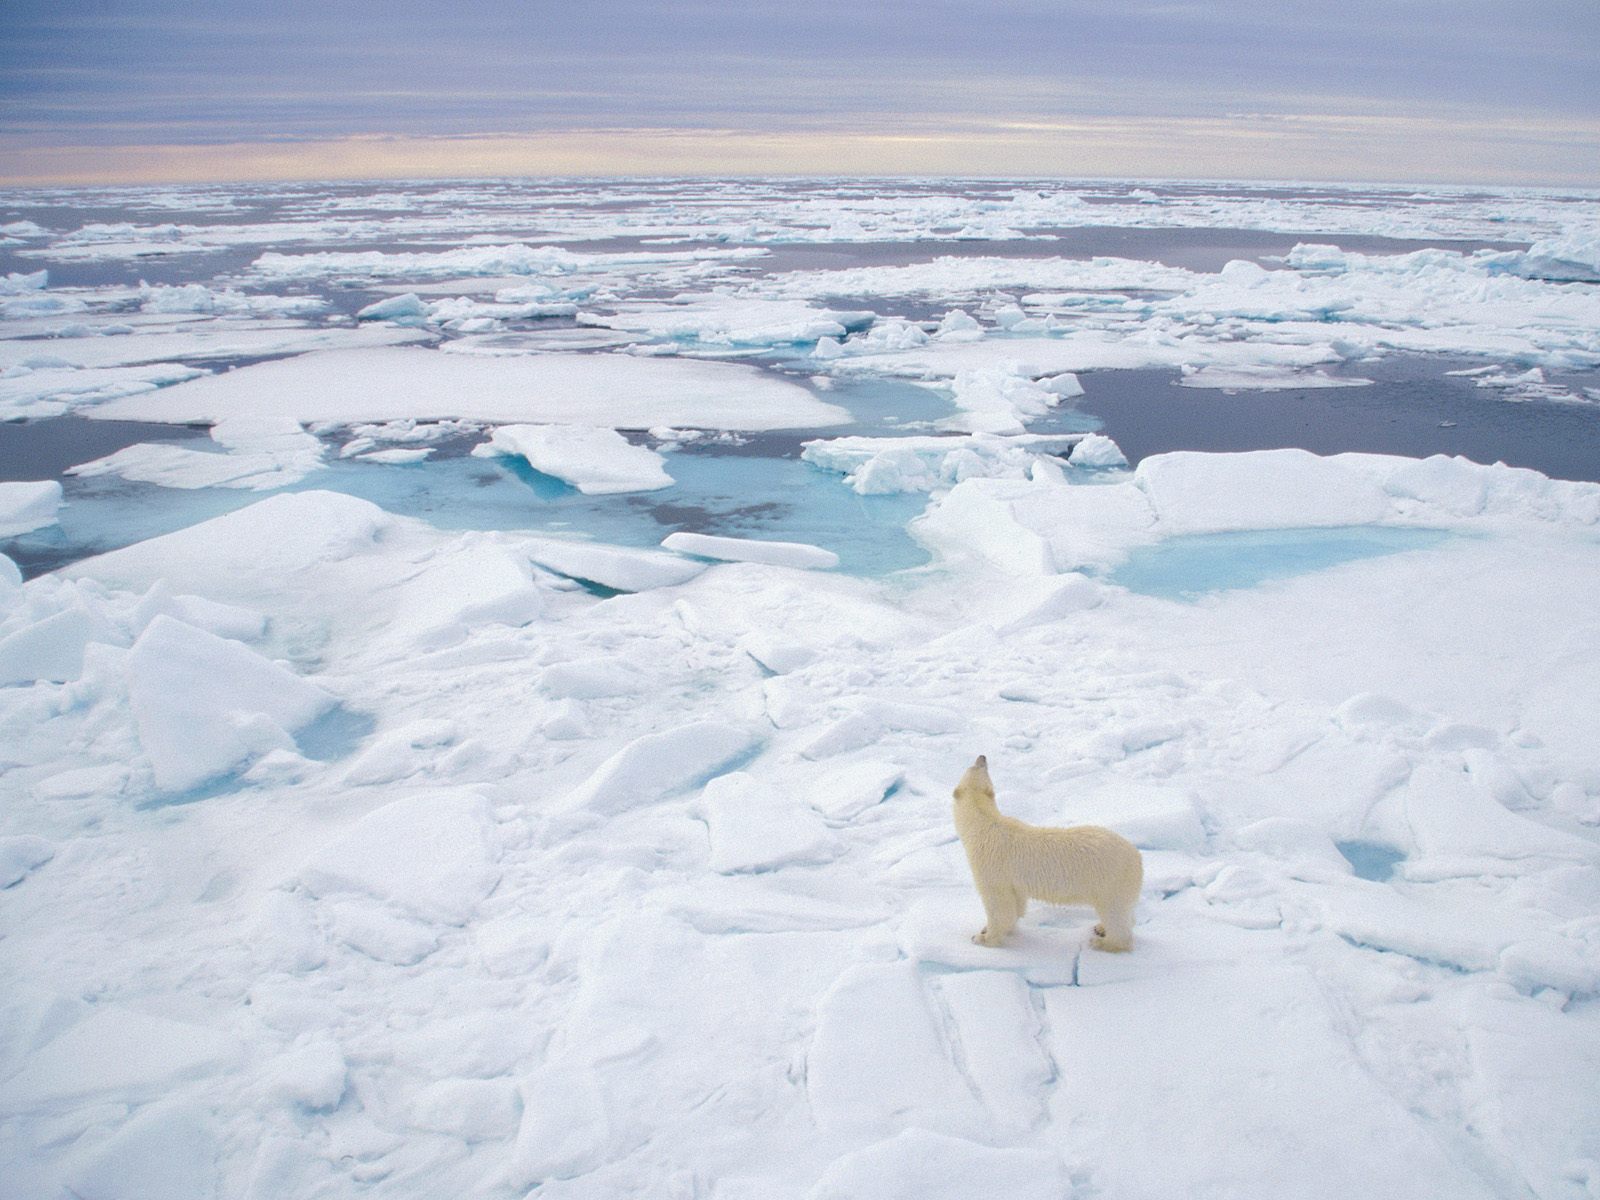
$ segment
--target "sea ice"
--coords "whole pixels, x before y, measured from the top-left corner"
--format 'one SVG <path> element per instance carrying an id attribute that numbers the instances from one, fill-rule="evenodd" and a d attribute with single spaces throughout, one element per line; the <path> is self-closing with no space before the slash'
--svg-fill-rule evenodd
<path id="1" fill-rule="evenodd" d="M 158 789 L 182 793 L 273 749 L 294 749 L 293 734 L 336 703 L 326 691 L 234 641 L 213 635 L 161 614 L 152 620 L 128 653 L 128 694 L 142 747 L 150 760 Z"/>
<path id="2" fill-rule="evenodd" d="M 449 418 L 508 423 L 525 422 L 629 428 L 669 425 L 756 430 L 837 425 L 849 419 L 843 410 L 814 399 L 806 389 L 740 365 L 686 361 L 646 361 L 624 355 L 447 356 L 416 348 L 329 351 L 250 366 L 94 408 L 93 416 L 173 422 L 212 421 L 242 414 L 347 423 L 405 418 Z"/>
<path id="3" fill-rule="evenodd" d="M 239 416 L 220 420 L 211 427 L 211 440 L 223 449 L 223 453 L 197 451 L 177 444 L 146 443 L 128 447 L 100 459 L 69 468 L 67 474 L 89 477 L 111 475 L 167 487 L 190 489 L 212 487 L 269 490 L 294 484 L 323 467 L 323 448 L 317 438 L 305 432 L 298 422 L 286 418 Z"/>
<path id="4" fill-rule="evenodd" d="M 662 456 L 647 447 L 631 444 L 617 430 L 582 426 L 538 425 L 503 425 L 494 430 L 489 441 L 475 448 L 473 453 L 480 456 L 500 455 L 521 457 L 536 470 L 567 482 L 585 494 L 606 494 L 653 490 L 671 486 L 674 480 L 667 474 Z"/>
<path id="5" fill-rule="evenodd" d="M 808 544 L 741 538 L 721 537 L 680 531 L 669 535 L 661 543 L 666 548 L 680 553 L 723 561 L 748 562 L 805 569 L 810 568 L 828 569 L 839 566 L 839 558 L 833 552 Z"/>

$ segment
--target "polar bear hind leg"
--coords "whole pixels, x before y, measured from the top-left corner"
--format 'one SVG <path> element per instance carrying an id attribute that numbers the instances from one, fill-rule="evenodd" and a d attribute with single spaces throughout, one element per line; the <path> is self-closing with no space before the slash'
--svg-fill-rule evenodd
<path id="1" fill-rule="evenodd" d="M 1114 907 L 1096 908 L 1101 921 L 1094 928 L 1091 943 L 1095 948 L 1110 952 L 1126 952 L 1132 949 L 1132 905 Z"/>

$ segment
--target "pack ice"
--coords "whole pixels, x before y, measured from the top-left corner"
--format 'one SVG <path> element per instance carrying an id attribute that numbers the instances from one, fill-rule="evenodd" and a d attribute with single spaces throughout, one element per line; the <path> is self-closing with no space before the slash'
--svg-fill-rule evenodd
<path id="1" fill-rule="evenodd" d="M 166 485 L 165 503 L 230 492 L 235 510 L 32 578 L 0 556 L 0 1195 L 68 1200 L 324 1197 L 755 1198 L 1378 1196 L 1575 1200 L 1600 1193 L 1600 608 L 1600 487 L 1447 456 L 1165 453 L 1129 465 L 1105 436 L 1030 432 L 1110 368 L 1159 365 L 1190 386 L 1267 389 L 1359 382 L 1375 357 L 1414 351 L 1468 353 L 1485 376 L 1568 388 L 1563 373 L 1598 361 L 1587 207 L 1552 194 L 1319 190 L 1299 202 L 1257 187 L 641 180 L 447 183 L 374 189 L 170 189 L 94 194 L 133 215 L 0 227 L 31 260 L 114 264 L 248 246 L 238 273 L 191 290 L 52 286 L 42 271 L 0 282 L 5 409 L 210 423 L 211 443 L 131 446 L 55 482 L 0 485 L 0 530 L 64 539 L 82 489 Z M 950 788 L 976 753 L 988 754 L 1002 810 L 1036 824 L 1106 823 L 1140 845 L 1147 874 L 1132 955 L 1088 950 L 1091 912 L 1035 905 L 1003 948 L 971 942 L 984 917 L 950 819 Z M 849 575 L 829 547 L 762 529 L 659 529 L 650 516 L 700 430 L 790 431 L 814 478 L 853 511 L 909 494 L 928 566 L 880 579 Z M 350 423 L 350 456 L 444 445 L 426 419 L 637 514 L 648 535 L 621 546 L 588 529 L 448 530 L 329 489 L 321 422 Z M 1050 232 L 1091 223 L 1303 231 L 1300 250 L 1220 270 L 1053 255 Z M 1334 234 L 1520 240 L 1524 247 L 1361 254 L 1325 244 Z M 1169 549 L 1210 568 L 1204 589 L 1136 586 L 1129 564 Z M 805 242 L 929 242 L 931 250 L 834 270 Z M 885 380 L 930 406 L 911 430 L 848 410 Z M 1287 548 L 1295 569 L 1252 576 L 1251 539 Z M 950 242 L 1026 240 L 1040 255 L 955 255 Z M 640 243 L 612 254 L 563 248 L 609 238 Z M 578 321 L 515 306 L 578 306 Z"/>

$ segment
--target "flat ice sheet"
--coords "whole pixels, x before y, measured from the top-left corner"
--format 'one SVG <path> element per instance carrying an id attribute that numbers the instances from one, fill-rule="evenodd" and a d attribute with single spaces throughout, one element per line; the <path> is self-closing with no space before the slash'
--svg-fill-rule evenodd
<path id="1" fill-rule="evenodd" d="M 201 381 L 200 389 L 170 388 L 95 408 L 94 416 L 165 422 L 208 421 L 245 413 L 282 416 L 306 423 L 449 417 L 490 422 L 534 422 L 638 429 L 664 425 L 743 430 L 822 427 L 849 421 L 845 410 L 818 400 L 800 386 L 741 365 L 671 360 L 647 360 L 625 355 L 524 356 L 510 357 L 446 356 L 413 347 L 318 353 L 239 369 Z"/>

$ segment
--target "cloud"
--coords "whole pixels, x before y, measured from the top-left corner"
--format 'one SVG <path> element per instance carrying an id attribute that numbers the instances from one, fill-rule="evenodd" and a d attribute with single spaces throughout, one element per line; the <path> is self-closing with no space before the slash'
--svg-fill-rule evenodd
<path id="1" fill-rule="evenodd" d="M 566 146 L 586 129 L 739 130 L 742 163 L 761 145 L 802 146 L 829 130 L 846 130 L 888 149 L 893 134 L 1034 123 L 1212 120 L 1210 149 L 1184 148 L 1185 162 L 1229 162 L 1245 126 L 1230 116 L 1434 119 L 1450 147 L 1417 146 L 1438 172 L 1477 162 L 1500 178 L 1600 177 L 1600 165 L 1581 128 L 1561 164 L 1534 138 L 1498 137 L 1491 152 L 1471 147 L 1469 126 L 1511 120 L 1555 131 L 1600 115 L 1600 25 L 1593 0 L 1548 0 L 1516 6 L 1490 0 L 1208 0 L 1207 4 L 1134 0 L 742 0 L 612 0 L 580 6 L 552 0 L 483 0 L 451 9 L 412 0 L 373 3 L 267 0 L 226 7 L 173 0 L 9 0 L 0 52 L 0 133 L 35 160 L 12 169 L 14 178 L 40 178 L 72 157 L 89 169 L 97 146 L 108 171 L 121 170 L 138 147 L 212 147 L 205 152 L 149 151 L 167 163 L 282 162 L 278 142 L 360 145 L 364 136 L 411 139 L 473 138 L 495 162 L 504 139 L 563 150 L 529 152 L 528 161 L 569 160 Z M 1329 158 L 1354 178 L 1386 175 L 1403 165 L 1388 134 L 1363 161 L 1334 124 Z M 1152 145 L 1130 174 L 1171 174 L 1172 148 Z M 1278 174 L 1303 154 L 1280 140 L 1278 160 L 1262 158 L 1256 174 Z M 992 147 L 963 144 L 985 161 L 1017 159 L 1006 137 Z M 906 154 L 893 153 L 881 169 L 905 169 Z"/>
<path id="2" fill-rule="evenodd" d="M 203 145 L 155 144 L 37 149 L 26 157 L 35 173 L 12 182 L 47 184 L 571 175 L 910 174 L 1063 177 L 1275 178 L 1337 181 L 1561 183 L 1592 186 L 1594 176 L 1572 166 L 1571 146 L 1584 146 L 1591 161 L 1600 153 L 1600 123 L 1501 121 L 1493 124 L 1384 116 L 1240 114 L 1229 117 L 1092 117 L 1043 122 L 1029 117 L 949 124 L 932 117 L 902 120 L 894 127 L 778 131 L 726 128 L 591 128 L 526 134 L 444 136 L 380 136 Z"/>

